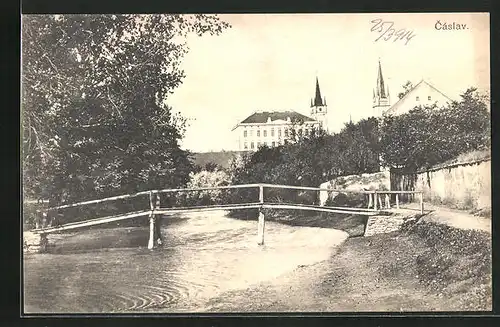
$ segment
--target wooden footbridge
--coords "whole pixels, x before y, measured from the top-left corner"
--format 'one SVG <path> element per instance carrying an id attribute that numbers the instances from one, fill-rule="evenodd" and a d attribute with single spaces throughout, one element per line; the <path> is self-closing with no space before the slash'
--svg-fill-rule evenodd
<path id="1" fill-rule="evenodd" d="M 54 233 L 125 220 L 143 216 L 149 217 L 149 235 L 148 248 L 153 249 L 156 244 L 161 244 L 161 237 L 159 219 L 163 216 L 177 213 L 222 210 L 235 210 L 258 209 L 257 241 L 259 245 L 264 244 L 265 219 L 263 209 L 301 210 L 336 213 L 354 215 L 364 215 L 368 216 L 389 214 L 391 207 L 389 194 L 395 194 L 395 208 L 399 208 L 399 194 L 420 194 L 420 207 L 423 214 L 423 202 L 422 193 L 417 191 L 374 191 L 366 190 L 358 191 L 340 190 L 324 188 L 268 184 L 245 184 L 214 187 L 171 189 L 153 190 L 95 200 L 63 205 L 44 209 L 41 213 L 42 217 L 47 217 L 50 212 L 68 208 L 81 207 L 88 205 L 135 198 L 141 196 L 149 196 L 149 206 L 142 210 L 104 217 L 86 219 L 57 226 L 47 226 L 45 222 L 42 227 L 29 231 L 40 236 L 40 244 L 47 244 L 47 234 Z M 284 203 L 268 201 L 264 198 L 264 189 L 289 189 L 299 191 L 307 191 L 326 192 L 327 198 L 329 193 L 354 193 L 366 195 L 367 203 L 367 208 L 347 207 L 302 204 L 298 203 Z M 161 207 L 161 194 L 167 194 L 193 192 L 229 190 L 230 189 L 258 189 L 258 197 L 255 202 L 177 207 Z"/>

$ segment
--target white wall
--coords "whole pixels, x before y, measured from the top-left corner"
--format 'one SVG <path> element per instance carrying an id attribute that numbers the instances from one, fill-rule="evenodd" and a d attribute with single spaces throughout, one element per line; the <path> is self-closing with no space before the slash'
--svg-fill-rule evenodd
<path id="1" fill-rule="evenodd" d="M 393 106 L 394 110 L 391 108 L 390 114 L 395 115 L 400 115 L 408 112 L 413 109 L 417 106 L 424 106 L 431 105 L 436 103 L 438 107 L 444 106 L 450 100 L 445 96 L 435 89 L 431 87 L 427 84 L 423 82 L 422 84 L 417 87 L 397 103 Z"/>

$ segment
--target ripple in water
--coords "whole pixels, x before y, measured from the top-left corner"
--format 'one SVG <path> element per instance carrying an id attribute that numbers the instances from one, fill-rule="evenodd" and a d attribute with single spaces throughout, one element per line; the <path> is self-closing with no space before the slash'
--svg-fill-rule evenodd
<path id="1" fill-rule="evenodd" d="M 185 215 L 183 221 L 164 226 L 162 231 L 165 241 L 165 246 L 152 252 L 144 248 L 119 248 L 79 253 L 26 255 L 24 265 L 25 313 L 48 312 L 58 313 L 133 312 L 171 312 L 198 311 L 211 298 L 225 291 L 246 288 L 253 284 L 272 279 L 301 265 L 306 265 L 327 259 L 333 248 L 347 239 L 347 234 L 339 230 L 305 227 L 287 226 L 270 222 L 266 223 L 265 246 L 257 246 L 257 221 L 243 221 L 224 217 L 224 212 L 211 212 Z M 112 233 L 119 234 L 119 229 L 106 231 L 108 238 Z M 147 239 L 147 229 L 143 231 Z"/>

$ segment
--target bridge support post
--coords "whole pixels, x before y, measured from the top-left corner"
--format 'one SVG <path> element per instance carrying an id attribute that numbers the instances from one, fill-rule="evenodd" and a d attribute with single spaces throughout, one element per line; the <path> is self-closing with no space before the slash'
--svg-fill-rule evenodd
<path id="1" fill-rule="evenodd" d="M 153 197 L 153 193 L 151 191 L 149 194 L 150 206 L 150 208 L 151 212 L 149 216 L 149 234 L 148 249 L 150 249 L 150 250 L 154 248 L 155 220 L 154 211 Z"/>
<path id="2" fill-rule="evenodd" d="M 40 234 L 40 246 L 38 251 L 39 253 L 43 253 L 47 251 L 48 245 L 48 241 L 47 234 L 41 233 L 43 234 Z"/>
<path id="3" fill-rule="evenodd" d="M 373 194 L 369 193 L 368 196 L 368 209 L 372 207 L 373 205 Z"/>
<path id="4" fill-rule="evenodd" d="M 374 210 L 377 210 L 378 207 L 377 204 L 378 199 L 376 198 L 378 197 L 377 194 L 376 190 L 373 194 L 374 206 Z"/>
<path id="5" fill-rule="evenodd" d="M 262 207 L 259 207 L 258 226 L 258 242 L 257 240 L 258 245 L 263 245 L 264 243 L 265 218 L 262 209 Z M 259 200 L 260 204 L 264 204 L 264 197 L 263 186 L 259 184 Z"/>
<path id="6" fill-rule="evenodd" d="M 161 217 L 160 215 L 156 215 L 155 218 L 155 237 L 154 235 L 157 245 L 162 245 L 163 243 L 161 231 Z M 159 195 L 157 192 L 156 197 L 156 202 L 155 206 L 156 210 L 159 210 L 161 205 L 160 193 Z"/>
<path id="7" fill-rule="evenodd" d="M 386 209 L 390 209 L 391 207 L 390 202 L 390 198 L 389 194 L 387 194 L 385 195 Z"/>
<path id="8" fill-rule="evenodd" d="M 155 218 L 153 214 L 150 214 L 149 219 L 149 234 L 148 249 L 153 249 L 154 247 L 154 240 L 155 222 Z"/>
<path id="9" fill-rule="evenodd" d="M 265 217 L 261 207 L 259 210 L 258 225 L 258 245 L 263 245 L 264 243 L 264 239 L 265 221 Z"/>
<path id="10" fill-rule="evenodd" d="M 423 192 L 420 192 L 420 213 L 423 214 L 424 214 L 424 209 L 423 196 Z"/>
<path id="11" fill-rule="evenodd" d="M 396 193 L 395 198 L 396 203 L 396 207 L 397 209 L 401 208 L 399 206 L 399 195 L 400 194 Z"/>

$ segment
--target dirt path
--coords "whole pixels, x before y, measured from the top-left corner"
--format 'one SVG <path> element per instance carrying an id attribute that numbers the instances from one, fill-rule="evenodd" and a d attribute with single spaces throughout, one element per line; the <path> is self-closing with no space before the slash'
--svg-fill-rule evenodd
<path id="1" fill-rule="evenodd" d="M 299 267 L 294 271 L 267 282 L 242 290 L 230 292 L 211 300 L 204 310 L 219 312 L 279 312 L 295 312 L 388 311 L 392 312 L 405 311 L 446 311 L 491 310 L 491 262 L 489 249 L 485 242 L 490 238 L 484 234 L 479 236 L 478 232 L 468 237 L 468 232 L 456 232 L 431 223 L 420 223 L 417 232 L 407 234 L 399 232 L 368 237 L 349 238 L 336 254 L 332 254 L 330 259 L 310 266 Z M 462 240 L 454 244 L 450 239 Z M 428 234 L 428 230 L 433 230 L 433 234 Z M 482 242 L 473 243 L 477 239 Z"/>
<path id="2" fill-rule="evenodd" d="M 471 214 L 466 211 L 447 208 L 445 207 L 428 204 L 426 203 L 424 207 L 425 209 L 426 215 L 422 217 L 422 221 L 440 223 L 449 226 L 461 229 L 468 229 L 484 231 L 491 234 L 491 217 L 482 217 Z M 405 204 L 404 208 L 418 210 L 420 205 L 416 203 Z"/>

